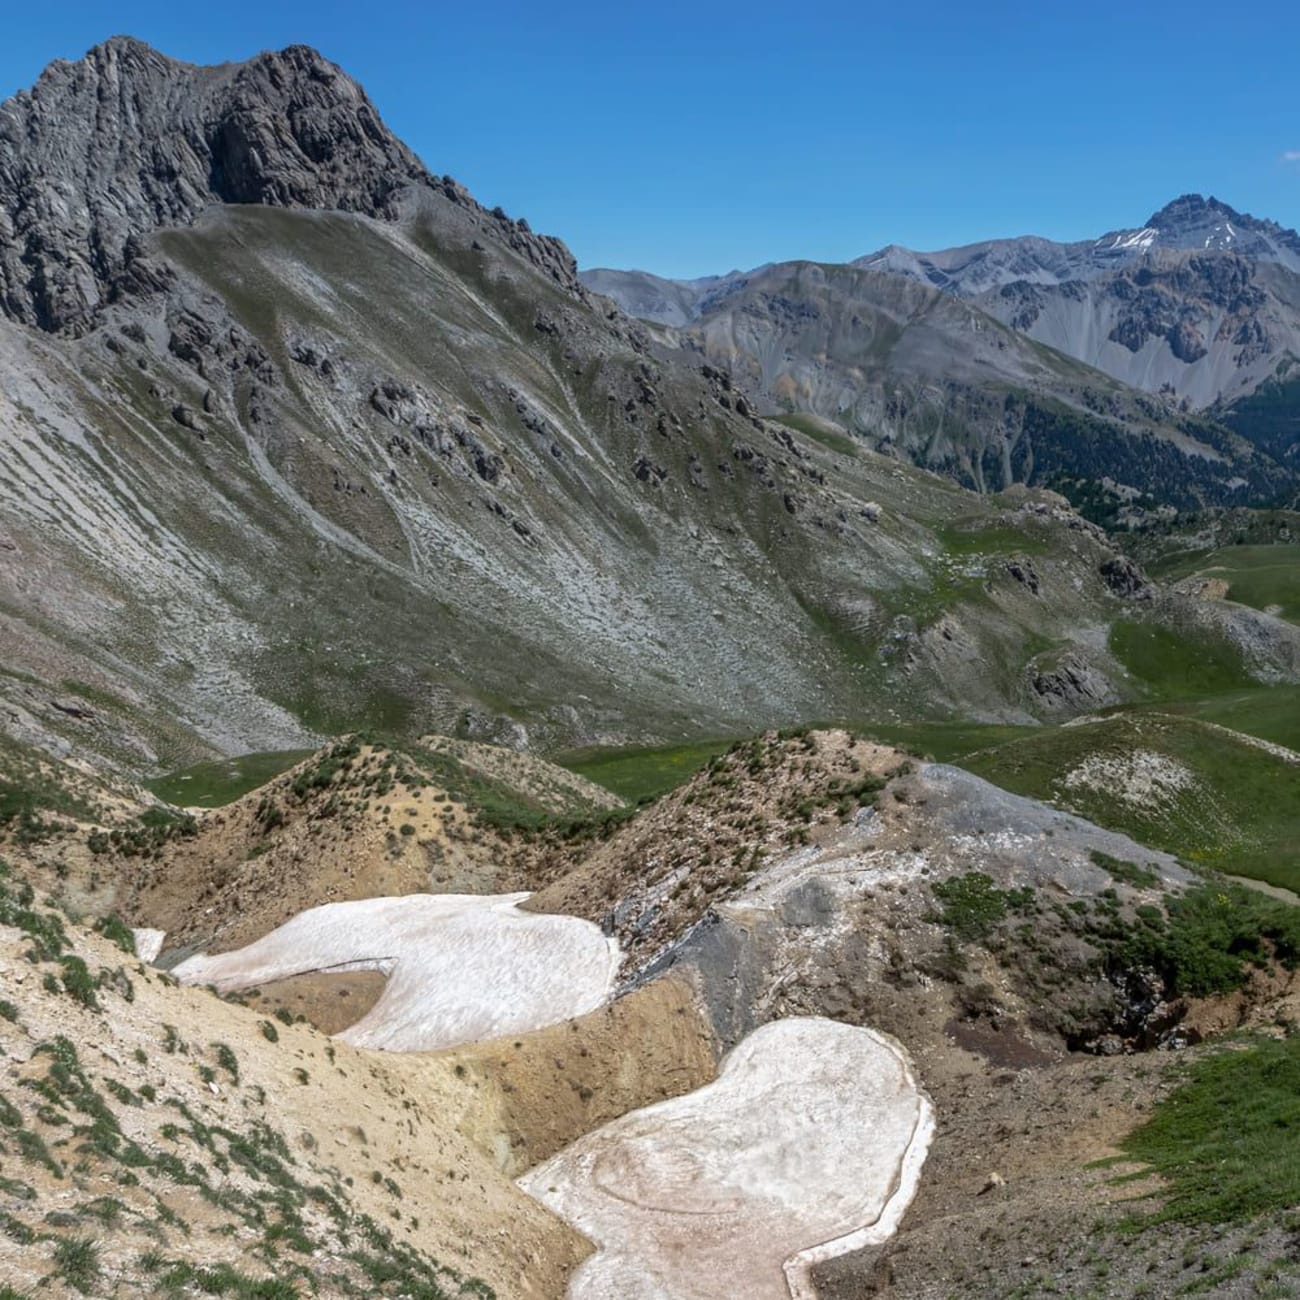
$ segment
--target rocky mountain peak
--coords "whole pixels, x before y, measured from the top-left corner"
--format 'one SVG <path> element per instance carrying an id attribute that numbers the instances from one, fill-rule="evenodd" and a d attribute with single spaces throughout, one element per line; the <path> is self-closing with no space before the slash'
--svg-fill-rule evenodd
<path id="1" fill-rule="evenodd" d="M 1252 221 L 1213 196 L 1207 197 L 1192 192 L 1178 197 L 1148 218 L 1145 225 L 1163 232 L 1176 232 L 1209 220 L 1223 220 L 1244 223 Z"/>
<path id="2" fill-rule="evenodd" d="M 1281 263 L 1293 270 L 1300 269 L 1300 236 L 1273 221 L 1260 219 L 1239 211 L 1213 196 L 1205 197 L 1199 194 L 1185 194 L 1175 199 L 1149 218 L 1145 228 L 1163 248 L 1230 253 Z"/>
<path id="3" fill-rule="evenodd" d="M 385 219 L 396 215 L 398 193 L 409 185 L 434 182 L 417 157 L 387 129 L 362 87 L 314 50 L 298 44 L 242 63 L 203 68 L 171 60 L 137 39 L 118 36 L 96 47 L 78 62 L 52 62 L 33 88 L 0 105 L 0 310 L 9 318 L 47 330 L 77 332 L 92 322 L 97 310 L 119 290 L 127 267 L 140 253 L 140 237 L 162 226 L 188 223 L 212 202 L 347 210 Z"/>

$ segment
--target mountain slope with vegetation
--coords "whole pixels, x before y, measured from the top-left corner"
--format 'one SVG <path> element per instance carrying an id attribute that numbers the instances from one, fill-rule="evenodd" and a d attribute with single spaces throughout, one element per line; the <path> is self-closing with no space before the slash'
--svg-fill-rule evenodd
<path id="1" fill-rule="evenodd" d="M 1167 393 L 1140 393 L 994 318 L 980 297 L 1025 280 L 1066 293 L 1072 275 L 1133 285 L 1155 328 L 1203 256 L 1262 259 L 1291 276 L 1288 232 L 1185 201 L 1167 220 L 1086 249 L 1014 242 L 927 263 L 899 249 L 873 267 L 774 266 L 686 285 L 644 285 L 638 307 L 673 323 L 651 329 L 585 287 L 566 248 L 424 168 L 345 73 L 302 46 L 219 68 L 195 68 L 118 37 L 0 109 L 0 1296 L 559 1298 L 592 1249 L 514 1181 L 609 1124 L 633 1138 L 608 1165 L 565 1174 L 607 1180 L 613 1214 L 737 1208 L 793 1162 L 810 1178 L 800 1125 L 832 1115 L 816 1049 L 785 1079 L 800 1104 L 765 1111 L 762 1160 L 716 1169 L 687 1143 L 643 1144 L 668 1100 L 707 1087 L 750 1036 L 802 1017 L 849 1039 L 876 1030 L 938 1118 L 916 1197 L 900 1224 L 841 1223 L 847 1255 L 803 1250 L 819 1298 L 1283 1293 L 1296 1277 L 1290 1165 L 1261 1178 L 1259 1154 L 1292 1125 L 1300 955 L 1300 644 L 1291 513 L 1215 507 L 1188 518 L 1166 507 L 1283 493 L 1289 485 L 1283 392 L 1265 386 L 1237 436 Z M 481 1010 L 503 955 L 480 928 L 453 942 L 438 918 L 509 911 L 522 936 L 581 929 L 599 960 L 598 1010 L 482 1042 L 444 1031 L 465 985 Z M 175 983 L 292 922 L 291 961 L 257 969 L 235 956 L 237 997 Z M 333 1037 L 413 1007 L 418 1041 L 464 1043 L 442 1052 L 360 1051 Z M 518 988 L 567 971 L 559 945 L 511 948 Z M 730 1275 L 710 1264 L 688 1287 L 725 1295 Z M 393 919 L 327 948 L 356 914 Z M 782 1261 L 764 1256 L 752 1276 L 779 1292 Z M 1070 488 L 1122 543 L 1049 488 Z M 695 1215 L 725 1255 L 739 1236 Z"/>
<path id="2" fill-rule="evenodd" d="M 821 430 L 766 421 L 719 367 L 667 346 L 580 286 L 567 250 L 416 165 L 341 71 L 301 48 L 213 72 L 173 63 L 131 42 L 115 42 L 47 75 L 38 91 L 11 104 L 1 190 L 85 292 L 56 310 L 14 291 L 0 327 L 1 433 L 7 469 L 0 481 L 0 690 L 9 734 L 53 754 L 88 753 L 125 771 L 152 775 L 216 756 L 313 747 L 320 737 L 365 726 L 413 737 L 429 731 L 543 747 L 684 740 L 886 708 L 1021 722 L 1124 692 L 1103 644 L 1126 590 L 1104 577 L 1114 548 L 1051 498 L 982 499 Z M 96 85 L 117 104 L 130 86 L 151 103 L 93 129 L 123 132 L 114 180 L 141 199 L 115 209 L 97 197 L 74 229 L 42 217 L 36 168 L 62 160 L 60 134 Z M 194 178 L 239 131 L 266 144 L 254 188 L 204 193 Z M 1040 659 L 1070 641 L 1087 648 L 1087 700 L 1038 687 Z M 115 238 L 131 231 L 89 287 L 74 251 L 84 242 Z M 102 197 L 107 179 L 72 169 L 64 179 Z M 283 140 L 267 125 L 286 115 L 299 133 Z M 1027 367 L 1053 367 L 1015 344 Z"/>
<path id="3" fill-rule="evenodd" d="M 640 272 L 585 271 L 583 281 L 632 313 L 678 330 L 683 341 L 723 363 L 771 409 L 818 418 L 875 446 L 885 445 L 981 489 L 1021 481 L 1073 486 L 1076 495 L 1095 483 L 1184 508 L 1197 503 L 1262 502 L 1295 495 L 1296 473 L 1290 374 L 1300 347 L 1300 235 L 1242 214 L 1217 201 L 1189 194 L 1153 215 L 1143 228 L 1067 245 L 1029 236 L 922 254 L 895 245 L 842 266 L 789 262 L 690 282 L 666 281 Z"/>

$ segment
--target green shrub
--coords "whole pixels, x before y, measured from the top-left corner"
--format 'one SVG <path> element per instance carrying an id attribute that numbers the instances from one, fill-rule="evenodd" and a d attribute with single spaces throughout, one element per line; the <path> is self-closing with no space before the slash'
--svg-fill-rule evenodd
<path id="1" fill-rule="evenodd" d="M 997 924 L 1005 918 L 1009 910 L 1022 911 L 1032 906 L 1034 897 L 1032 889 L 1027 888 L 1004 891 L 997 889 L 991 877 L 982 872 L 970 872 L 932 885 L 933 892 L 943 905 L 942 923 L 959 937 L 968 940 L 977 940 L 988 936 Z"/>
<path id="2" fill-rule="evenodd" d="M 29 954 L 32 960 L 40 962 L 57 959 L 70 945 L 61 917 L 52 912 L 39 912 L 34 909 L 35 894 L 29 882 L 14 882 L 7 864 L 0 860 L 0 924 L 18 928 L 33 941 Z"/>
<path id="3" fill-rule="evenodd" d="M 21 1155 L 30 1162 L 42 1165 L 57 1177 L 63 1177 L 63 1168 L 53 1156 L 44 1140 L 36 1133 L 27 1129 L 19 1129 L 14 1135 Z"/>
<path id="4" fill-rule="evenodd" d="M 88 1294 L 100 1271 L 99 1247 L 93 1239 L 86 1237 L 69 1237 L 56 1242 L 54 1248 L 54 1259 L 58 1271 L 72 1287 L 83 1294 Z"/>
<path id="5" fill-rule="evenodd" d="M 1198 886 L 1168 902 L 1168 919 L 1163 925 L 1147 915 L 1126 941 L 1116 946 L 1111 955 L 1112 963 L 1127 967 L 1148 966 L 1162 976 L 1170 992 L 1180 995 L 1203 996 L 1228 991 L 1242 984 L 1251 966 L 1264 966 L 1273 958 L 1290 969 L 1300 961 L 1300 909 L 1234 884 Z"/>
<path id="6" fill-rule="evenodd" d="M 232 1080 L 237 1083 L 239 1079 L 239 1067 L 237 1057 L 233 1049 L 224 1043 L 214 1044 L 218 1065 L 229 1074 Z"/>
<path id="7" fill-rule="evenodd" d="M 100 1010 L 96 994 L 96 983 L 84 960 L 78 956 L 70 954 L 60 958 L 63 987 L 66 993 L 88 1009 Z"/>
<path id="8" fill-rule="evenodd" d="M 145 857 L 156 856 L 163 846 L 175 838 L 191 838 L 197 834 L 198 826 L 194 816 L 160 805 L 155 805 L 144 812 L 131 823 L 105 831 L 98 828 L 88 836 L 87 843 L 93 853 L 100 854 L 113 850 L 127 857 Z"/>
<path id="9" fill-rule="evenodd" d="M 1157 886 L 1161 880 L 1159 874 L 1153 870 L 1125 860 L 1115 858 L 1099 850 L 1093 850 L 1090 854 L 1091 862 L 1107 871 L 1113 878 L 1136 888 L 1151 888 Z"/>
<path id="10" fill-rule="evenodd" d="M 275 801 L 268 796 L 263 796 L 260 801 L 256 810 L 255 817 L 264 832 L 269 832 L 286 824 L 287 819 L 284 812 Z"/>
<path id="11" fill-rule="evenodd" d="M 115 943 L 125 952 L 131 955 L 136 955 L 135 939 L 132 931 L 115 913 L 99 919 L 95 925 L 95 929 L 106 938 Z"/>

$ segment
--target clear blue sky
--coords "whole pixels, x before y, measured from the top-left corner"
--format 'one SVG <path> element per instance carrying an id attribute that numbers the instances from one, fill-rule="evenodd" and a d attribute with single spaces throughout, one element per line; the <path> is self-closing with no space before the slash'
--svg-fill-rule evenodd
<path id="1" fill-rule="evenodd" d="M 892 241 L 924 249 L 1022 232 L 1076 239 L 1135 224 L 1183 191 L 1210 192 L 1246 211 L 1300 226 L 1300 4 L 1288 0 L 1234 6 L 1200 0 L 1072 3 L 1009 0 L 864 3 L 564 2 L 437 3 L 426 0 L 188 0 L 50 0 L 8 7 L 0 59 L 0 97 L 30 84 L 53 57 L 75 58 L 112 33 L 134 34 L 176 57 L 199 62 L 229 61 L 295 42 L 312 43 L 362 81 L 388 121 L 435 172 L 453 174 L 479 197 L 566 239 L 583 265 L 633 266 L 682 277 L 794 257 L 844 261 Z"/>

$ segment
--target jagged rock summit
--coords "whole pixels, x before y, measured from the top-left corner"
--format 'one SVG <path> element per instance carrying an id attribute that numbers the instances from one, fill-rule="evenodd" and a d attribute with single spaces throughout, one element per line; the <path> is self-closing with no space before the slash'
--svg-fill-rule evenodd
<path id="1" fill-rule="evenodd" d="M 1300 271 L 1300 235 L 1271 220 L 1261 219 L 1238 211 L 1215 197 L 1192 193 L 1178 197 L 1148 219 L 1142 232 L 1119 232 L 1128 236 L 1150 232 L 1155 236 L 1151 243 L 1166 249 L 1231 252 L 1265 261 L 1276 262 L 1294 271 Z"/>
<path id="2" fill-rule="evenodd" d="M 409 184 L 438 184 L 417 157 L 388 130 L 361 86 L 314 50 L 300 44 L 244 62 L 204 68 L 173 60 L 131 37 L 113 37 L 76 61 L 49 64 L 34 87 L 0 105 L 0 309 L 8 318 L 52 332 L 82 332 L 102 305 L 121 291 L 142 254 L 141 237 L 162 226 L 187 224 L 213 202 L 345 210 L 382 218 L 395 216 L 398 192 Z"/>

